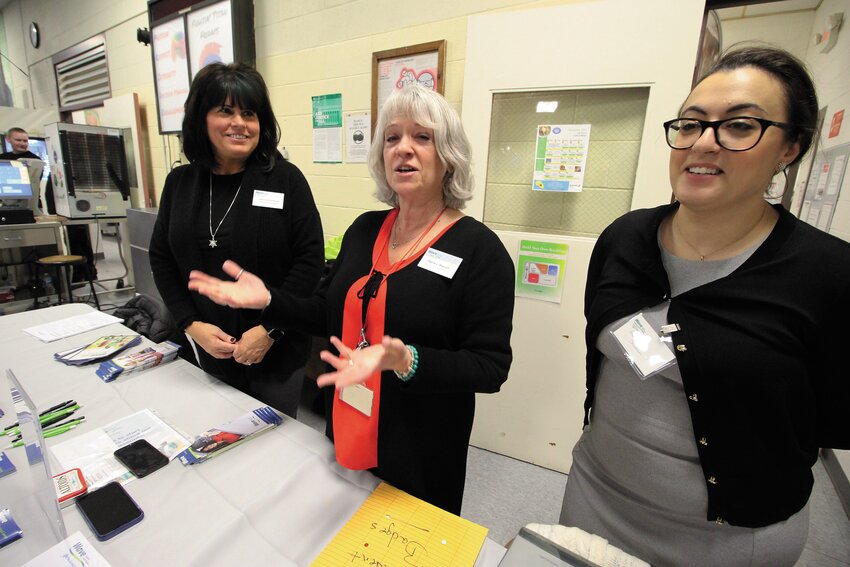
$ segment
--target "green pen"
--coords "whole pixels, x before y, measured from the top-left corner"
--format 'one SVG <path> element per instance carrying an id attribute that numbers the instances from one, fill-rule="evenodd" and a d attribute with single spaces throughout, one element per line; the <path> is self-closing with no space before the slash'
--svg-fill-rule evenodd
<path id="1" fill-rule="evenodd" d="M 79 404 L 75 404 L 54 412 L 49 413 L 39 417 L 40 422 L 43 423 L 51 419 L 56 417 L 65 415 L 71 412 L 75 411 L 81 407 Z"/>
<path id="2" fill-rule="evenodd" d="M 53 423 L 62 419 L 62 417 L 73 413 L 80 408 L 79 403 L 54 412 L 49 413 L 39 416 L 39 422 L 43 425 Z M 20 427 L 16 426 L 4 432 L 6 436 L 13 437 L 20 434 Z"/>
<path id="3" fill-rule="evenodd" d="M 52 437 L 64 433 L 73 429 L 86 418 L 84 416 L 62 425 L 43 430 L 43 437 L 46 438 Z M 19 447 L 23 445 L 23 440 L 19 438 L 10 445 L 6 447 L 6 449 Z"/>
<path id="4" fill-rule="evenodd" d="M 70 420 L 55 424 L 49 427 L 43 429 L 43 433 L 52 430 L 52 429 L 68 425 L 76 425 L 85 420 L 85 416 L 79 416 L 79 417 L 71 419 Z"/>
<path id="5" fill-rule="evenodd" d="M 69 424 L 44 431 L 43 436 L 46 438 L 56 436 L 71 430 L 75 428 L 78 424 Z"/>

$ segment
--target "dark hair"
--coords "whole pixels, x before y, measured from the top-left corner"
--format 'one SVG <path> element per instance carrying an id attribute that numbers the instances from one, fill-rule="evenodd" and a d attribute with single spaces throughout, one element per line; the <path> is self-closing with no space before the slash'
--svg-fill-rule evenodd
<path id="1" fill-rule="evenodd" d="M 16 133 L 28 134 L 27 133 L 23 128 L 17 127 L 11 127 L 13 128 L 9 128 L 6 134 L 7 137 L 11 136 Z"/>
<path id="2" fill-rule="evenodd" d="M 778 48 L 763 46 L 753 47 L 735 47 L 726 52 L 716 64 L 701 78 L 700 83 L 709 76 L 719 72 L 731 71 L 744 67 L 752 67 L 768 73 L 780 83 L 784 92 L 787 117 L 787 122 L 793 125 L 792 129 L 786 130 L 786 139 L 792 143 L 799 143 L 800 151 L 796 158 L 788 165 L 792 165 L 800 160 L 807 152 L 812 144 L 816 132 L 819 107 L 814 84 L 804 63 L 788 52 Z"/>
<path id="3" fill-rule="evenodd" d="M 217 164 L 215 154 L 207 130 L 206 116 L 211 109 L 221 107 L 230 97 L 230 103 L 255 112 L 259 121 L 260 135 L 257 147 L 249 158 L 268 170 L 274 167 L 280 135 L 279 127 L 273 112 L 267 87 L 260 73 L 249 65 L 242 63 L 212 63 L 201 69 L 194 78 L 185 104 L 185 112 L 182 125 L 183 151 L 191 162 L 196 162 L 209 169 L 214 169 Z"/>

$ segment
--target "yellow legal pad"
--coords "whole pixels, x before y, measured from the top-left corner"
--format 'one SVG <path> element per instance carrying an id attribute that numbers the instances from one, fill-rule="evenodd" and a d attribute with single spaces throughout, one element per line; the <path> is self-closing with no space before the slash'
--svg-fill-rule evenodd
<path id="1" fill-rule="evenodd" d="M 326 547 L 311 565 L 315 567 L 334 567 L 342 565 L 370 565 L 386 567 L 456 567 L 473 566 L 486 537 L 488 529 L 431 505 L 385 483 L 381 483 L 373 493 Z"/>

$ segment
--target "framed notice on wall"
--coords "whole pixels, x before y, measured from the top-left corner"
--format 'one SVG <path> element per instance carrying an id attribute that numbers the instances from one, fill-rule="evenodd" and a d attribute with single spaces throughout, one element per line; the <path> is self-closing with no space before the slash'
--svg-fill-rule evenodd
<path id="1" fill-rule="evenodd" d="M 148 0 L 148 5 L 159 128 L 161 134 L 181 132 L 185 101 L 192 80 L 199 70 L 208 64 L 216 62 L 230 63 L 236 61 L 254 64 L 255 60 L 253 13 L 253 2 L 249 0 Z"/>
<path id="2" fill-rule="evenodd" d="M 432 42 L 382 51 L 373 53 L 372 64 L 372 132 L 380 109 L 392 93 L 410 83 L 414 82 L 443 94 L 444 90 L 444 76 L 446 41 L 440 40 Z"/>

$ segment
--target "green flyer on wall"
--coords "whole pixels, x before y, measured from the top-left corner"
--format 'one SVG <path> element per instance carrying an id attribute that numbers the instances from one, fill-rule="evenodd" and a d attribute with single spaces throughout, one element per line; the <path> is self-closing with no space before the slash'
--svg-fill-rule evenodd
<path id="1" fill-rule="evenodd" d="M 521 240 L 519 244 L 518 264 L 515 291 L 516 297 L 524 297 L 557 303 L 561 302 L 562 290 L 567 257 L 569 248 L 568 244 L 542 241 Z"/>
<path id="2" fill-rule="evenodd" d="M 313 151 L 313 163 L 342 163 L 342 94 L 334 94 L 313 96 L 312 101 Z"/>

